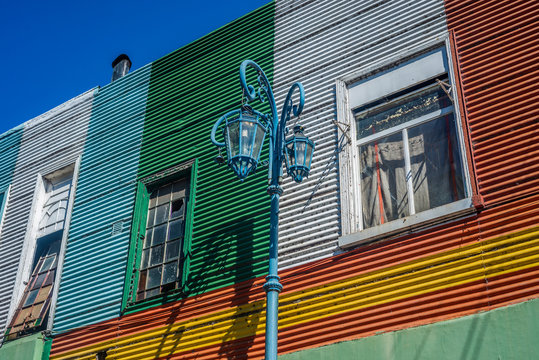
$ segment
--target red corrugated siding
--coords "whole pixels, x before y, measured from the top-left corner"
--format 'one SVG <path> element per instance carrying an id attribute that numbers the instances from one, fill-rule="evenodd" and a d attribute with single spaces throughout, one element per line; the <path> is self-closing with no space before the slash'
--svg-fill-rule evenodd
<path id="1" fill-rule="evenodd" d="M 494 0 L 484 1 L 466 1 L 446 0 L 446 7 L 448 27 L 454 35 L 465 106 L 476 163 L 476 175 L 480 191 L 488 205 L 539 192 L 539 94 L 539 64 L 537 60 L 539 53 L 539 3 L 535 1 Z"/>

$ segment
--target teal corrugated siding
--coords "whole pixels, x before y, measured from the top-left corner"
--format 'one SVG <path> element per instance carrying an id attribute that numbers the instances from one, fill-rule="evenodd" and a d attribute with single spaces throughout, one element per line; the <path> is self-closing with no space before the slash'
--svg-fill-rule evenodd
<path id="1" fill-rule="evenodd" d="M 20 126 L 0 135 L 0 191 L 4 190 L 11 184 L 14 168 L 16 163 L 23 130 L 23 126 Z M 6 300 L 0 302 L 4 306 L 0 306 L 0 331 L 3 331 L 6 324 L 9 300 L 11 294 L 12 284 L 8 281 L 1 281 L 5 277 L 0 273 L 0 297 Z M 5 198 L 0 200 L 0 222 L 2 217 L 2 213 L 5 212 L 8 205 L 7 200 L 9 200 Z M 12 260 L 7 257 L 3 257 L 0 251 L 0 264 Z M 0 245 L 3 241 L 3 233 L 0 227 Z M 2 209 L 2 202 L 5 202 L 4 209 Z"/>
<path id="2" fill-rule="evenodd" d="M 17 158 L 20 143 L 23 129 L 23 126 L 19 126 L 0 135 L 0 190 L 8 186 L 11 182 L 13 172 Z"/>
<path id="3" fill-rule="evenodd" d="M 82 158 L 65 259 L 54 322 L 54 331 L 64 331 L 119 316 L 123 290 L 136 183 L 136 179 L 147 95 L 151 66 L 148 65 L 102 88 L 95 96 L 88 134 Z M 112 224 L 120 221 L 123 225 L 119 233 L 112 235 Z"/>

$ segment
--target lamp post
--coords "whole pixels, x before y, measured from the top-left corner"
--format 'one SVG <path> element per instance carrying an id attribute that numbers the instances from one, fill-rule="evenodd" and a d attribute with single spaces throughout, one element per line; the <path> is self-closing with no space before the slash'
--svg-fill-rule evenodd
<path id="1" fill-rule="evenodd" d="M 298 125 L 294 127 L 293 135 L 285 140 L 286 124 L 291 119 L 291 114 L 298 117 L 303 110 L 304 102 L 304 90 L 302 84 L 297 82 L 292 85 L 284 103 L 279 121 L 272 88 L 265 74 L 258 64 L 250 60 L 244 60 L 240 67 L 240 80 L 243 93 L 249 102 L 258 98 L 261 102 L 268 101 L 272 112 L 268 115 L 257 111 L 249 105 L 244 103 L 240 109 L 228 112 L 216 121 L 211 132 L 211 141 L 220 148 L 226 148 L 227 164 L 241 181 L 256 170 L 265 136 L 269 132 L 269 184 L 267 191 L 271 198 L 270 224 L 269 265 L 269 274 L 264 285 L 266 293 L 266 321 L 265 360 L 277 360 L 277 351 L 278 296 L 283 286 L 279 283 L 278 268 L 278 226 L 279 198 L 283 191 L 280 185 L 282 181 L 282 165 L 284 160 L 289 175 L 298 183 L 308 176 L 310 169 L 314 147 L 314 143 L 303 135 L 303 128 Z M 253 68 L 257 73 L 258 89 L 246 83 L 246 68 Z M 224 142 L 220 142 L 216 138 L 219 126 L 224 120 L 225 124 L 223 131 Z M 299 105 L 293 105 L 292 96 L 297 89 L 299 96 Z M 225 159 L 220 156 L 218 162 L 224 163 Z"/>

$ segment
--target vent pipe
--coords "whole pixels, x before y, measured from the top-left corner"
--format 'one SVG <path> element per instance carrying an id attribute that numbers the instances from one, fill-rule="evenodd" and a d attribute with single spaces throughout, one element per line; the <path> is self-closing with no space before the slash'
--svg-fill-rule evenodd
<path id="1" fill-rule="evenodd" d="M 112 82 L 126 75 L 129 71 L 132 64 L 130 59 L 129 58 L 126 54 L 120 54 L 112 63 L 113 72 L 112 77 Z"/>

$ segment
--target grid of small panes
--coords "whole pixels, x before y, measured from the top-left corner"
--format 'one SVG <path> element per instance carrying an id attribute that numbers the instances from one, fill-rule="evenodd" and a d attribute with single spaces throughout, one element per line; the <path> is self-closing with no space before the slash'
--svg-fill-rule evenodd
<path id="1" fill-rule="evenodd" d="M 63 229 L 68 205 L 68 202 L 72 179 L 71 173 L 67 173 L 51 181 L 45 179 L 44 181 L 46 190 L 47 200 L 43 207 L 43 211 L 39 226 L 39 236 L 51 233 L 55 231 Z"/>
<path id="2" fill-rule="evenodd" d="M 150 194 L 145 236 L 143 242 L 139 278 L 137 290 L 137 301 L 149 298 L 166 292 L 170 290 L 178 288 L 179 284 L 182 261 L 182 251 L 185 228 L 185 218 L 189 187 L 189 181 L 186 177 L 153 189 Z"/>
<path id="3" fill-rule="evenodd" d="M 12 339 L 25 334 L 37 330 L 43 324 L 48 312 L 55 277 L 57 262 L 57 256 L 60 246 L 60 238 L 50 244 L 40 257 L 35 266 L 24 293 L 23 298 L 14 316 L 7 333 L 8 339 Z M 61 236 L 61 232 L 57 233 Z"/>

